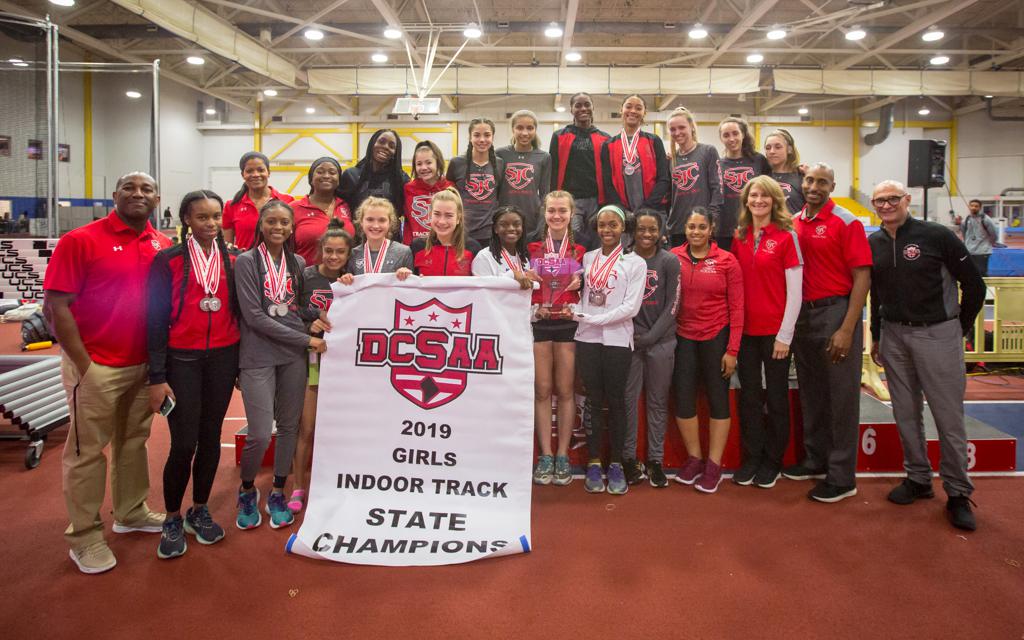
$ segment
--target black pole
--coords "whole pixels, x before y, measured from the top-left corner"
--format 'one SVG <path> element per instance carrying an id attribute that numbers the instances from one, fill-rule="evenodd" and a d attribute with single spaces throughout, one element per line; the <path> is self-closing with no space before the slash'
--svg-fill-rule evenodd
<path id="1" fill-rule="evenodd" d="M 927 186 L 923 188 L 924 194 L 923 203 L 922 208 L 923 220 L 928 220 L 927 215 L 928 199 L 927 201 L 928 193 L 928 188 Z"/>

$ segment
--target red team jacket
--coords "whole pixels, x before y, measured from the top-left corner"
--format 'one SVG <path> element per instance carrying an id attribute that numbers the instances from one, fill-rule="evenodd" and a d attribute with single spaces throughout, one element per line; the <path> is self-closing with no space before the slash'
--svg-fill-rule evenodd
<path id="1" fill-rule="evenodd" d="M 644 197 L 648 198 L 655 186 L 658 170 L 658 161 L 654 148 L 653 135 L 641 131 L 637 147 L 637 152 L 640 162 Z M 623 174 L 623 148 L 621 134 L 615 136 L 608 141 L 609 159 L 609 171 L 612 183 L 618 195 L 619 202 L 625 203 L 629 202 Z M 601 201 L 605 202 L 603 196 Z"/>
<path id="2" fill-rule="evenodd" d="M 695 264 L 689 256 L 687 243 L 671 250 L 680 261 L 681 271 L 680 284 L 682 301 L 678 308 L 677 321 L 677 334 L 690 340 L 703 341 L 713 339 L 727 324 L 730 328 L 727 354 L 738 355 L 744 322 L 744 297 L 742 273 L 739 263 L 734 255 L 719 248 L 717 244 L 712 243 L 709 253 Z"/>
<path id="3" fill-rule="evenodd" d="M 567 165 L 572 145 L 576 134 L 564 130 L 557 135 L 558 145 L 558 171 L 556 189 L 562 189 Z M 601 158 L 601 148 L 608 136 L 596 131 L 591 134 L 591 138 L 595 158 L 596 178 L 599 202 L 605 202 L 604 185 Z"/>
<path id="4" fill-rule="evenodd" d="M 402 243 L 410 246 L 414 239 L 427 237 L 430 231 L 429 218 L 430 203 L 434 194 L 453 185 L 442 175 L 432 186 L 418 178 L 405 184 L 404 191 L 404 221 L 402 235 Z"/>

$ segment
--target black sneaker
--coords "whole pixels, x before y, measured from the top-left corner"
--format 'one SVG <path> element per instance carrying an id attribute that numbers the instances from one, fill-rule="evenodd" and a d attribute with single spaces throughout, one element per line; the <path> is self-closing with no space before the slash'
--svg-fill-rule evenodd
<path id="1" fill-rule="evenodd" d="M 747 486 L 753 482 L 757 471 L 757 467 L 752 465 L 743 465 L 732 475 L 732 481 L 738 485 Z"/>
<path id="2" fill-rule="evenodd" d="M 857 494 L 856 486 L 852 486 L 840 487 L 824 481 L 819 483 L 807 494 L 810 499 L 820 502 L 827 503 L 834 503 Z"/>
<path id="3" fill-rule="evenodd" d="M 624 460 L 622 464 L 626 480 L 629 485 L 637 485 L 645 479 L 644 465 L 637 460 Z"/>
<path id="4" fill-rule="evenodd" d="M 213 544 L 223 539 L 225 532 L 221 526 L 214 522 L 206 505 L 189 508 L 186 513 L 185 518 L 184 528 L 187 533 L 195 536 L 198 542 L 205 545 Z"/>
<path id="5" fill-rule="evenodd" d="M 959 529 L 973 531 L 977 528 L 976 520 L 971 508 L 973 502 L 968 496 L 952 496 L 948 498 L 946 507 L 948 516 L 953 526 Z"/>
<path id="6" fill-rule="evenodd" d="M 782 475 L 791 480 L 825 479 L 826 473 L 824 469 L 811 468 L 801 463 L 782 469 Z"/>
<path id="7" fill-rule="evenodd" d="M 663 488 L 668 486 L 668 480 L 662 468 L 662 463 L 659 461 L 648 461 L 647 466 L 647 473 L 651 486 L 657 488 Z"/>
<path id="8" fill-rule="evenodd" d="M 779 468 L 773 464 L 764 463 L 759 468 L 753 479 L 753 484 L 759 488 L 768 489 L 774 487 L 781 474 Z"/>
<path id="9" fill-rule="evenodd" d="M 166 519 L 162 526 L 162 531 L 157 554 L 160 559 L 168 559 L 183 555 L 187 549 L 187 544 L 184 533 L 182 516 L 171 519 Z"/>
<path id="10" fill-rule="evenodd" d="M 890 502 L 901 505 L 908 505 L 919 499 L 929 499 L 934 497 L 934 493 L 930 484 L 919 483 L 906 478 L 902 483 L 891 490 L 887 497 Z"/>

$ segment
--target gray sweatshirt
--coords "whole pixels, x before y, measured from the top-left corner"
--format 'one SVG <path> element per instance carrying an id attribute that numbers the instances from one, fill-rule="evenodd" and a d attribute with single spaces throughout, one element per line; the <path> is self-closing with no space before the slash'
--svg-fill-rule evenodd
<path id="1" fill-rule="evenodd" d="M 525 152 L 516 151 L 514 146 L 510 145 L 496 150 L 496 156 L 504 160 L 505 170 L 502 179 L 502 188 L 499 192 L 499 205 L 515 205 L 524 215 L 526 223 L 523 236 L 529 241 L 535 240 L 542 211 L 542 202 L 550 187 L 551 157 L 546 151 L 536 149 Z"/>
<path id="2" fill-rule="evenodd" d="M 708 144 L 698 143 L 695 148 L 686 154 L 677 154 L 672 160 L 672 187 L 670 193 L 671 206 L 669 212 L 667 234 L 683 234 L 685 221 L 695 206 L 703 206 L 713 214 L 718 214 L 722 207 L 723 201 L 719 167 L 719 155 L 716 148 Z"/>
<path id="3" fill-rule="evenodd" d="M 295 274 L 288 273 L 288 286 L 284 301 L 289 305 L 290 312 L 282 317 L 272 317 L 266 312 L 272 302 L 267 289 L 264 285 L 266 274 L 260 255 L 253 249 L 238 256 L 235 266 L 236 288 L 240 311 L 240 328 L 241 338 L 239 367 L 244 368 L 257 368 L 274 366 L 305 358 L 310 336 L 298 311 L 299 307 L 298 290 Z M 295 255 L 300 271 L 306 267 L 301 256 Z"/>
<path id="4" fill-rule="evenodd" d="M 995 225 L 989 217 L 982 212 L 977 215 L 969 214 L 962 221 L 961 228 L 963 239 L 969 253 L 973 255 L 988 255 L 992 253 L 994 239 L 999 236 Z"/>
<path id="5" fill-rule="evenodd" d="M 483 244 L 487 242 L 491 233 L 491 220 L 494 212 L 498 207 L 499 195 L 502 187 L 500 179 L 504 171 L 504 161 L 497 157 L 497 169 L 489 163 L 479 165 L 474 162 L 467 173 L 467 161 L 465 156 L 456 156 L 451 159 L 447 172 L 446 177 L 455 184 L 462 199 L 465 217 L 464 225 L 466 236 L 474 239 Z"/>
<path id="6" fill-rule="evenodd" d="M 414 264 L 412 253 L 409 247 L 393 240 L 389 245 L 381 270 L 384 273 L 393 273 L 404 266 L 412 271 Z M 366 274 L 365 255 L 368 246 L 364 243 L 354 248 L 347 264 L 346 271 L 354 275 Z M 378 257 L 379 252 L 370 252 L 371 268 Z"/>
<path id="7" fill-rule="evenodd" d="M 652 257 L 646 259 L 646 276 L 643 297 L 639 313 L 634 318 L 634 346 L 638 351 L 662 342 L 675 339 L 676 317 L 680 292 L 679 282 L 681 269 L 678 257 L 660 248 Z"/>

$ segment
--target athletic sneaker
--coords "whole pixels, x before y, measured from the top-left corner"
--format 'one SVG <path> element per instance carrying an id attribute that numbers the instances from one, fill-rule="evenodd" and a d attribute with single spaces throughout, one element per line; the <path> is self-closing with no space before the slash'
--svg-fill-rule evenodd
<path id="1" fill-rule="evenodd" d="M 781 474 L 779 468 L 773 464 L 763 463 L 758 470 L 753 480 L 753 484 L 762 489 L 769 489 L 774 487 Z"/>
<path id="2" fill-rule="evenodd" d="M 184 533 L 182 516 L 167 519 L 162 526 L 162 532 L 157 552 L 158 558 L 163 559 L 169 559 L 183 555 L 187 549 L 187 543 Z"/>
<path id="3" fill-rule="evenodd" d="M 539 456 L 533 472 L 533 483 L 541 485 L 547 485 L 551 483 L 554 469 L 553 458 L 551 455 L 542 455 Z"/>
<path id="4" fill-rule="evenodd" d="M 602 469 L 600 463 L 589 463 L 586 470 L 585 485 L 585 491 L 592 493 L 600 493 L 605 491 L 605 484 L 602 475 Z"/>
<path id="5" fill-rule="evenodd" d="M 745 464 L 735 471 L 731 480 L 736 484 L 744 486 L 750 486 L 754 481 L 758 470 L 757 466 Z"/>
<path id="6" fill-rule="evenodd" d="M 930 482 L 927 484 L 921 483 L 905 478 L 902 483 L 889 492 L 887 497 L 889 501 L 901 505 L 908 505 L 919 499 L 929 499 L 934 497 L 934 493 Z"/>
<path id="7" fill-rule="evenodd" d="M 663 488 L 668 486 L 668 480 L 662 468 L 662 463 L 659 461 L 648 461 L 647 466 L 647 473 L 651 486 L 657 488 Z"/>
<path id="8" fill-rule="evenodd" d="M 826 475 L 825 469 L 809 467 L 802 463 L 787 467 L 782 470 L 782 475 L 791 480 L 825 479 Z"/>
<path id="9" fill-rule="evenodd" d="M 299 489 L 295 489 L 292 493 L 287 505 L 290 510 L 295 514 L 301 513 L 306 497 L 306 491 Z"/>
<path id="10" fill-rule="evenodd" d="M 705 461 L 691 455 L 686 461 L 675 477 L 676 482 L 687 485 L 692 485 L 703 475 L 705 468 Z"/>
<path id="11" fill-rule="evenodd" d="M 276 529 L 291 525 L 294 521 L 294 515 L 287 506 L 285 497 L 283 492 L 273 491 L 268 496 L 266 507 L 266 512 L 271 518 L 269 523 L 272 528 Z"/>
<path id="12" fill-rule="evenodd" d="M 554 472 L 552 481 L 554 485 L 564 486 L 570 484 L 573 479 L 571 465 L 568 456 L 556 456 L 554 464 Z"/>
<path id="13" fill-rule="evenodd" d="M 959 529 L 971 531 L 977 530 L 976 520 L 971 508 L 973 501 L 967 496 L 950 496 L 947 501 L 947 514 L 953 526 Z"/>
<path id="14" fill-rule="evenodd" d="M 721 481 L 722 471 L 721 466 L 708 459 L 705 463 L 704 471 L 699 480 L 695 486 L 696 490 L 706 493 L 715 493 Z"/>
<path id="15" fill-rule="evenodd" d="M 822 480 L 808 494 L 809 498 L 816 501 L 826 503 L 834 503 L 857 494 L 856 486 L 851 486 L 841 487 Z"/>
<path id="16" fill-rule="evenodd" d="M 236 520 L 236 525 L 239 529 L 244 530 L 253 529 L 261 525 L 262 519 L 258 509 L 259 493 L 258 488 L 251 491 L 240 491 L 237 504 L 238 508 L 238 514 Z"/>
<path id="17" fill-rule="evenodd" d="M 116 566 L 116 559 L 105 541 L 101 540 L 79 549 L 69 549 L 69 555 L 81 572 L 88 574 L 96 574 L 108 571 Z"/>
<path id="18" fill-rule="evenodd" d="M 200 544 L 209 545 L 217 542 L 224 538 L 225 533 L 222 527 L 213 520 L 208 508 L 206 505 L 196 507 L 192 507 L 187 510 L 184 520 L 184 528 L 185 532 L 196 537 L 196 539 Z"/>
<path id="19" fill-rule="evenodd" d="M 146 515 L 143 519 L 129 523 L 114 522 L 112 529 L 116 533 L 144 532 L 147 533 L 162 533 L 163 525 L 166 519 L 166 514 L 162 513 L 152 512 L 147 509 Z"/>
<path id="20" fill-rule="evenodd" d="M 640 483 L 646 478 L 645 469 L 643 463 L 637 460 L 625 460 L 622 464 L 626 480 L 629 485 L 635 485 Z"/>
<path id="21" fill-rule="evenodd" d="M 609 494 L 620 495 L 627 493 L 628 489 L 628 484 L 622 463 L 613 463 L 609 465 L 607 474 L 608 478 L 608 484 L 607 489 Z"/>

